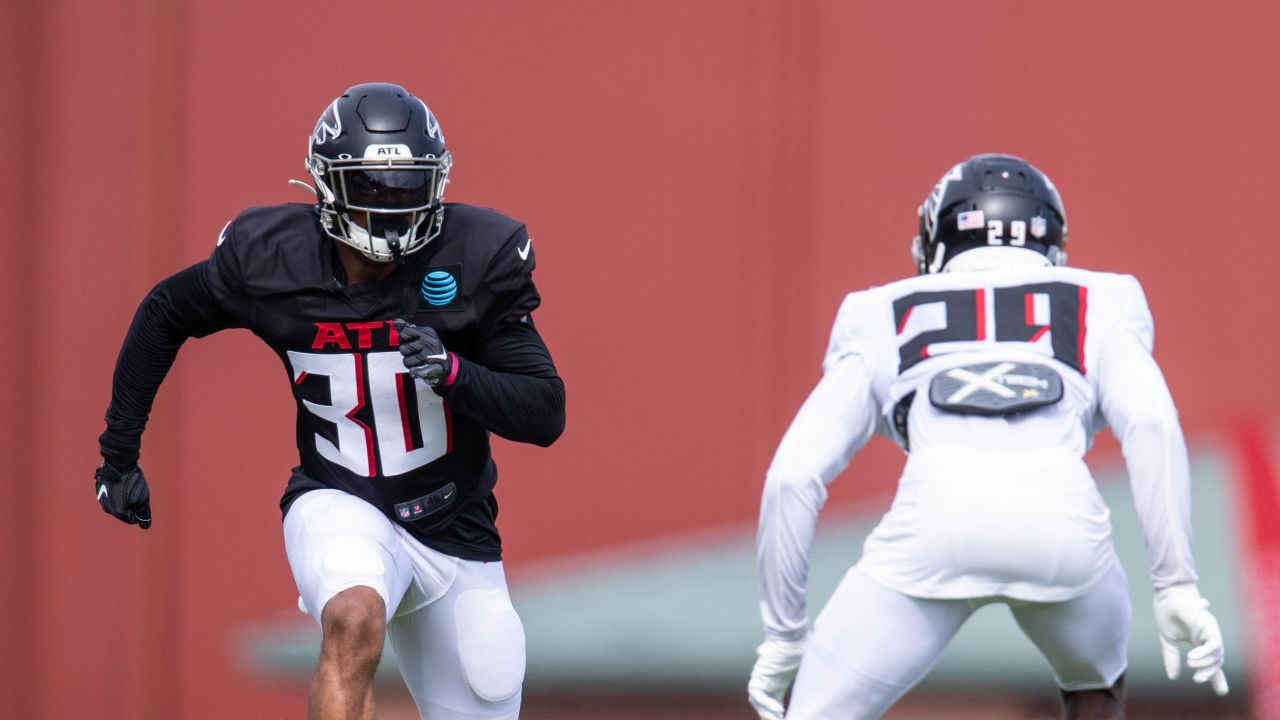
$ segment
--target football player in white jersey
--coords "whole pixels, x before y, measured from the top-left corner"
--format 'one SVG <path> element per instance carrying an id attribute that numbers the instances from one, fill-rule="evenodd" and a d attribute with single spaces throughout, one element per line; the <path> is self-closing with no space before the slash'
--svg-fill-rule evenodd
<path id="1" fill-rule="evenodd" d="M 749 698 L 762 720 L 782 719 L 784 694 L 795 678 L 787 720 L 877 718 L 924 676 L 970 613 L 986 603 L 1006 603 L 1018 624 L 1048 661 L 1060 686 L 1067 718 L 1121 718 L 1130 612 L 1125 576 L 1111 543 L 1109 513 L 1082 458 L 1095 432 L 1108 425 L 1120 441 L 1150 559 L 1155 611 L 1167 674 L 1175 678 L 1182 661 L 1179 645 L 1191 646 L 1185 660 L 1197 682 L 1210 682 L 1217 694 L 1227 693 L 1220 629 L 1199 591 L 1190 545 L 1188 457 L 1173 401 L 1152 354 L 1153 324 L 1141 286 L 1134 277 L 1064 267 L 1067 224 L 1058 191 L 1045 175 L 1022 159 L 1005 155 L 976 155 L 944 174 L 922 205 L 914 253 L 919 276 L 847 295 L 838 313 L 824 361 L 824 374 L 786 432 L 767 471 L 758 532 L 758 566 L 765 637 L 749 682 Z M 909 452 L 895 499 L 810 630 L 806 607 L 807 568 L 815 527 L 829 484 L 875 432 L 887 436 Z"/>

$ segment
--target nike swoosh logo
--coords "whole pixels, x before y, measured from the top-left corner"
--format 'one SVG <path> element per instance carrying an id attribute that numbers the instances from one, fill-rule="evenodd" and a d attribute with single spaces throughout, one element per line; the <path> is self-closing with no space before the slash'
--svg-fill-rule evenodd
<path id="1" fill-rule="evenodd" d="M 100 499 L 108 495 L 108 490 L 106 484 L 100 486 L 97 493 L 97 498 Z"/>
<path id="2" fill-rule="evenodd" d="M 428 355 L 426 359 L 435 360 L 444 360 L 448 359 L 448 353 L 449 352 L 445 351 L 437 355 Z"/>
<path id="3" fill-rule="evenodd" d="M 520 257 L 522 261 L 527 260 L 529 254 L 531 250 L 532 239 L 530 238 L 527 242 L 524 248 L 517 248 L 517 252 Z"/>

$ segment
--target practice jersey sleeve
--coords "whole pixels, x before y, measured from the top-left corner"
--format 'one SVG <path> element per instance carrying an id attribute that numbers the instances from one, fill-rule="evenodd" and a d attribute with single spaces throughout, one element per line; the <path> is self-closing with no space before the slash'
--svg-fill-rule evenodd
<path id="1" fill-rule="evenodd" d="M 1180 583 L 1197 581 L 1191 549 L 1190 492 L 1188 453 L 1175 406 L 1164 378 L 1152 355 L 1153 323 L 1142 288 L 1134 277 L 1123 277 L 1125 311 L 1104 337 L 1099 352 L 1097 374 L 1100 409 L 1122 447 L 1136 508 L 1149 552 L 1153 585 L 1158 590 Z"/>
<path id="2" fill-rule="evenodd" d="M 863 358 L 871 370 L 875 369 L 877 353 L 883 352 L 882 348 L 892 346 L 892 339 L 881 336 L 873 319 L 881 312 L 889 312 L 876 291 L 863 291 L 848 294 L 842 302 L 832 329 L 823 362 L 824 370 L 829 370 L 849 355 L 857 355 Z"/>
<path id="3" fill-rule="evenodd" d="M 536 262 L 532 240 L 522 225 L 505 241 L 491 260 L 484 274 L 483 284 L 493 296 L 494 301 L 483 322 L 486 334 L 501 330 L 506 323 L 516 321 L 532 312 L 540 305 L 541 299 L 532 277 Z"/>
<path id="4" fill-rule="evenodd" d="M 182 344 L 190 337 L 202 337 L 221 329 L 245 326 L 235 301 L 240 285 L 240 266 L 231 243 L 226 240 L 234 232 L 230 223 L 225 229 L 212 256 L 163 280 L 152 289 L 137 309 L 119 353 L 113 376 L 112 397 L 105 418 L 107 427 L 99 438 L 100 450 L 104 458 L 119 466 L 137 462 L 143 432 L 156 395 Z"/>
<path id="5" fill-rule="evenodd" d="M 487 337 L 474 360 L 453 356 L 459 365 L 457 377 L 449 387 L 438 390 L 456 411 L 473 419 L 493 433 L 510 440 L 547 446 L 559 437 L 565 425 L 565 390 L 548 350 L 527 315 L 520 320 L 505 323 Z"/>
<path id="6" fill-rule="evenodd" d="M 760 609 L 767 639 L 796 640 L 803 636 L 808 626 L 806 596 L 809 559 L 819 513 L 827 497 L 826 486 L 847 466 L 853 454 L 867 442 L 876 426 L 877 411 L 871 387 L 871 372 L 861 356 L 849 351 L 833 359 L 829 353 L 824 375 L 802 406 L 784 436 L 766 474 L 757 537 L 757 564 L 761 598 Z M 832 344 L 841 326 L 838 321 Z"/>
<path id="7" fill-rule="evenodd" d="M 485 270 L 483 285 L 494 299 L 483 320 L 479 346 L 472 358 L 459 358 L 458 376 L 452 385 L 436 390 L 447 398 L 454 409 L 478 422 L 490 431 L 509 440 L 548 446 L 562 433 L 565 420 L 565 390 L 549 352 L 533 324 L 530 313 L 540 305 L 540 297 L 532 278 L 536 263 L 531 240 L 522 225 L 502 243 Z"/>

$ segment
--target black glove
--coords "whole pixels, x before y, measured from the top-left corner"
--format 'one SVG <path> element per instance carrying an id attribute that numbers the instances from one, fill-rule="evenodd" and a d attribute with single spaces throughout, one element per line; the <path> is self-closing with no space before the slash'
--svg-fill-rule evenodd
<path id="1" fill-rule="evenodd" d="M 452 369 L 452 359 L 436 332 L 433 328 L 413 325 L 402 319 L 394 319 L 393 324 L 399 336 L 399 347 L 405 366 L 413 377 L 421 380 L 434 387 L 441 385 L 449 376 Z"/>
<path id="2" fill-rule="evenodd" d="M 152 523 L 149 489 L 141 468 L 135 463 L 119 469 L 104 461 L 95 473 L 95 486 L 98 500 L 104 511 L 129 524 L 138 524 L 144 530 L 149 528 Z"/>

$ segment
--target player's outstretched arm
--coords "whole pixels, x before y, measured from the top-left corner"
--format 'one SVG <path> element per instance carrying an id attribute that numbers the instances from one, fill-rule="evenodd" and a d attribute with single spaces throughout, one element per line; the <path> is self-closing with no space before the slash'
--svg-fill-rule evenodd
<path id="1" fill-rule="evenodd" d="M 827 495 L 826 487 L 847 465 L 854 452 L 865 444 L 875 429 L 876 410 L 870 387 L 870 374 L 860 357 L 851 354 L 832 365 L 800 409 L 780 444 L 765 478 L 757 540 L 757 564 L 761 597 L 760 605 L 765 634 L 748 686 L 748 698 L 762 720 L 780 720 L 783 715 L 782 700 L 798 669 L 808 635 L 806 593 L 809 558 L 819 513 Z"/>
<path id="2" fill-rule="evenodd" d="M 448 398 L 452 409 L 475 420 L 495 434 L 510 440 L 548 446 L 563 433 L 565 421 L 565 391 L 549 352 L 527 316 L 523 321 L 510 320 L 485 338 L 474 361 L 447 350 L 434 329 L 398 320 L 394 321 L 400 337 L 400 349 L 409 373 L 433 386 L 438 394 Z"/>
<path id="3" fill-rule="evenodd" d="M 1216 693 L 1225 694 L 1228 688 L 1222 669 L 1224 654 L 1220 629 L 1196 585 L 1197 576 L 1191 550 L 1190 479 L 1187 451 L 1174 404 L 1163 375 L 1152 355 L 1152 323 L 1141 289 L 1134 280 L 1130 293 L 1128 318 L 1104 338 L 1097 370 L 1101 410 L 1122 446 L 1134 501 L 1150 557 L 1155 613 L 1166 671 L 1171 680 L 1177 677 L 1181 660 L 1178 644 L 1190 643 L 1187 661 L 1196 682 L 1210 682 Z"/>
<path id="4" fill-rule="evenodd" d="M 151 524 L 149 488 L 138 463 L 141 440 L 155 397 L 186 338 L 204 335 L 233 323 L 216 298 L 210 282 L 210 260 L 188 268 L 160 282 L 146 297 L 137 310 L 120 351 L 113 376 L 112 399 L 105 416 L 106 428 L 98 440 L 103 462 L 95 472 L 94 491 L 104 510 L 125 522 L 147 529 Z"/>

